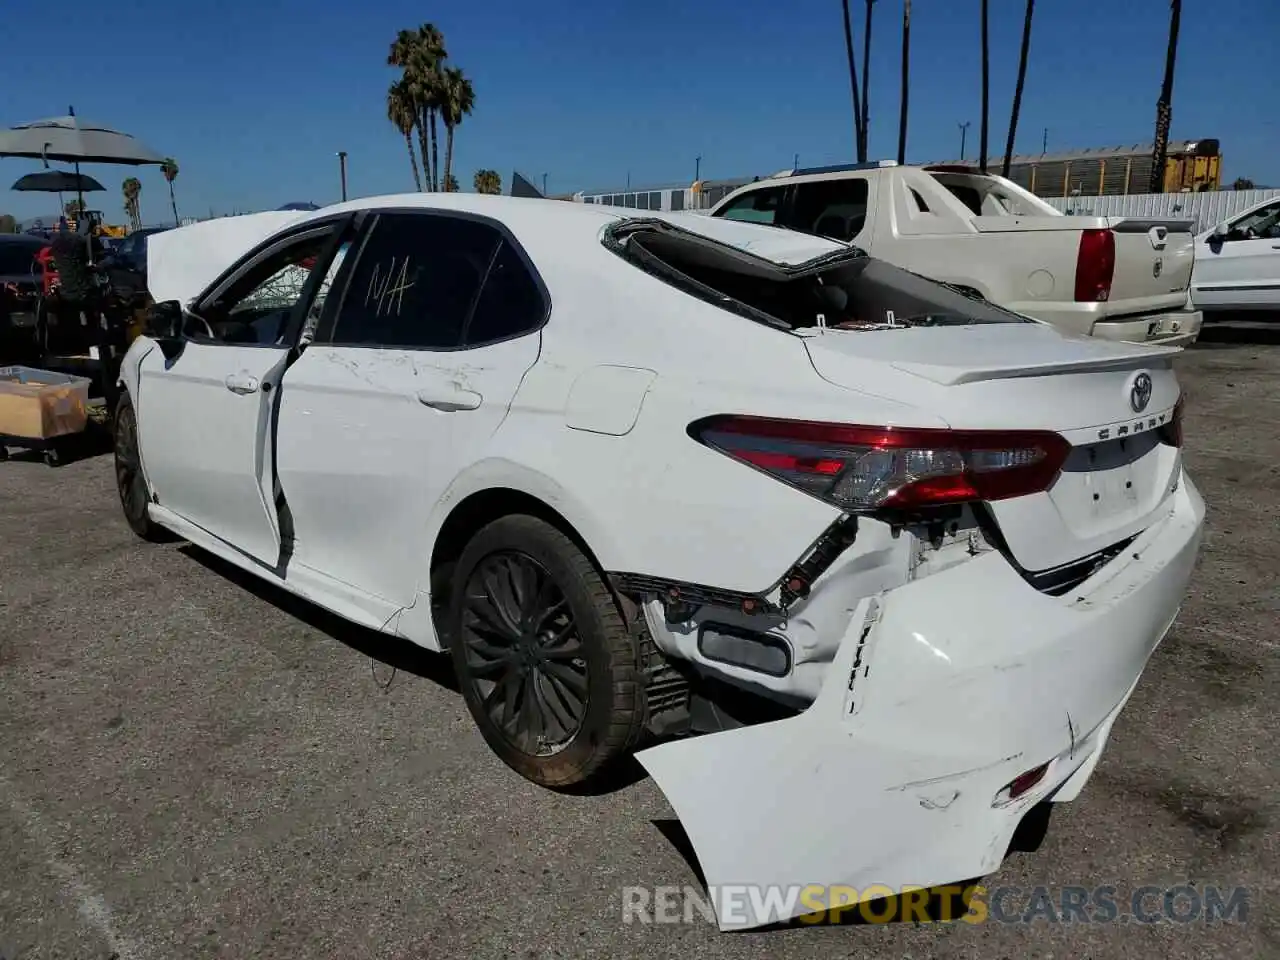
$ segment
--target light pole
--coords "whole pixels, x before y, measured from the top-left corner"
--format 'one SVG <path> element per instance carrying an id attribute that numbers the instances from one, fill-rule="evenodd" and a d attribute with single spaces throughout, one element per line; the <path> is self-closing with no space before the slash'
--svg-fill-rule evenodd
<path id="1" fill-rule="evenodd" d="M 345 203 L 347 199 L 346 157 L 348 156 L 346 151 L 338 151 L 336 154 L 339 160 L 342 199 Z"/>
<path id="2" fill-rule="evenodd" d="M 695 176 L 694 180 L 695 182 L 699 181 L 700 177 L 700 163 L 702 158 L 699 154 L 695 159 Z"/>
<path id="3" fill-rule="evenodd" d="M 961 161 L 965 159 L 965 154 L 967 130 L 970 125 L 970 121 L 959 123 L 958 124 L 961 134 L 960 157 Z"/>
<path id="4" fill-rule="evenodd" d="M 545 198 L 547 192 L 547 184 L 548 174 L 544 172 L 542 175 L 542 192 Z"/>

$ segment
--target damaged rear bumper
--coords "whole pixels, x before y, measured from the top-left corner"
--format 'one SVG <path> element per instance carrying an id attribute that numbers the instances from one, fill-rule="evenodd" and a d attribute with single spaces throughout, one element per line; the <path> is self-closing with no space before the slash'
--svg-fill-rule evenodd
<path id="1" fill-rule="evenodd" d="M 986 875 L 999 867 L 1022 816 L 1040 800 L 1072 800 L 1090 777 L 1116 718 L 1179 609 L 1196 559 L 1204 515 L 1203 502 L 1184 474 L 1171 513 L 1135 540 L 1122 556 L 1065 596 L 1051 597 L 1034 590 L 994 552 L 861 602 L 815 703 L 796 717 L 663 744 L 637 754 L 683 822 L 709 886 L 881 888 L 929 887 Z M 793 897 L 766 916 L 718 915 L 721 928 L 760 926 L 806 912 Z M 1006 789 L 1016 777 L 1047 763 L 1045 773 L 1030 790 L 1011 800 Z"/>

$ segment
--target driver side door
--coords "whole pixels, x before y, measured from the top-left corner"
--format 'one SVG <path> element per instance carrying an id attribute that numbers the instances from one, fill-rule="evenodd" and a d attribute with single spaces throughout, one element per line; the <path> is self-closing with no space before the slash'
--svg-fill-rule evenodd
<path id="1" fill-rule="evenodd" d="M 134 397 L 141 457 L 154 502 L 270 568 L 278 564 L 281 544 L 273 456 L 273 422 L 279 383 L 309 316 L 319 310 L 343 247 L 339 246 L 350 221 L 346 218 L 315 225 L 266 242 L 220 278 L 185 317 L 181 340 L 147 354 L 140 365 L 138 395 Z"/>

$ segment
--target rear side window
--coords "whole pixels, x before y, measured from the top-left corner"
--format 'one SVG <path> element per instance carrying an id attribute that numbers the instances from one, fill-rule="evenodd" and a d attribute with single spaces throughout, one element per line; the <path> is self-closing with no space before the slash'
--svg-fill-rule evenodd
<path id="1" fill-rule="evenodd" d="M 776 222 L 783 198 L 784 188 L 776 187 L 751 191 L 737 198 L 716 215 L 727 219 L 766 224 L 772 224 Z"/>
<path id="2" fill-rule="evenodd" d="M 352 345 L 376 345 L 431 349 L 459 347 L 464 328 L 476 302 L 485 276 L 502 237 L 495 228 L 474 220 L 439 215 L 381 214 L 363 248 L 349 281 L 330 342 Z"/>
<path id="3" fill-rule="evenodd" d="M 866 220 L 869 192 L 867 179 L 851 177 L 802 184 L 797 187 L 790 225 L 796 230 L 849 243 L 861 232 Z"/>
<path id="4" fill-rule="evenodd" d="M 547 304 L 538 285 L 523 260 L 510 242 L 504 239 L 490 268 L 466 332 L 465 340 L 466 346 L 476 346 L 529 333 L 541 327 L 547 315 Z"/>

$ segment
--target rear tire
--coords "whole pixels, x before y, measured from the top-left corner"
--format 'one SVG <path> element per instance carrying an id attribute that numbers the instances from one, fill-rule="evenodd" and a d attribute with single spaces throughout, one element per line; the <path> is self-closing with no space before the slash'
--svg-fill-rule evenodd
<path id="1" fill-rule="evenodd" d="M 552 525 L 529 515 L 511 515 L 497 520 L 480 530 L 465 548 L 454 572 L 449 608 L 450 650 L 464 698 L 486 742 L 506 764 L 533 782 L 555 789 L 578 785 L 597 777 L 637 743 L 643 731 L 645 702 L 635 643 L 611 594 L 594 565 L 570 539 Z"/>
<path id="2" fill-rule="evenodd" d="M 149 542 L 164 542 L 174 538 L 170 533 L 150 520 L 147 510 L 150 497 L 140 460 L 137 438 L 136 417 L 128 391 L 121 393 L 113 423 L 114 457 L 117 488 L 126 521 L 136 535 Z"/>

